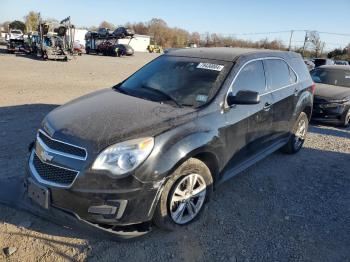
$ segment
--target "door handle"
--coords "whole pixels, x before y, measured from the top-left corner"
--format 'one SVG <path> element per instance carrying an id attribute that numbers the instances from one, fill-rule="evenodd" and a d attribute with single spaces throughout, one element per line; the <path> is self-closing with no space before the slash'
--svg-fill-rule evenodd
<path id="1" fill-rule="evenodd" d="M 297 87 L 294 91 L 294 95 L 298 95 L 299 91 L 299 89 Z"/>
<path id="2" fill-rule="evenodd" d="M 267 102 L 266 102 L 263 108 L 264 111 L 269 111 L 271 107 L 271 104 Z"/>

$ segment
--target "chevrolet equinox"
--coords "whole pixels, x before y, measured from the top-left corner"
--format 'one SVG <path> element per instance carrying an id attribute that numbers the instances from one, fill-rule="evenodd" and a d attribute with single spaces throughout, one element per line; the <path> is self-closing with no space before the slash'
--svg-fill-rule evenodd
<path id="1" fill-rule="evenodd" d="M 215 186 L 234 176 L 278 149 L 289 154 L 297 153 L 303 145 L 312 111 L 314 84 L 300 55 L 292 52 L 232 48 L 198 48 L 173 50 L 153 60 L 122 82 L 112 87 L 83 96 L 55 109 L 46 116 L 39 129 L 29 158 L 26 185 L 28 196 L 46 210 L 61 210 L 89 223 L 111 228 L 153 223 L 162 228 L 171 230 L 194 221 L 201 213 Z"/>

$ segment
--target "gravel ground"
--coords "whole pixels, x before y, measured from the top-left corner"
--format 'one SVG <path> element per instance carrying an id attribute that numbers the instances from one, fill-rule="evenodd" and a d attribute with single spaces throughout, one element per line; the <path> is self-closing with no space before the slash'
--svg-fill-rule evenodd
<path id="1" fill-rule="evenodd" d="M 17 261 L 150 261 L 350 261 L 350 130 L 313 124 L 310 128 L 304 149 L 296 155 L 284 155 L 277 152 L 247 170 L 218 188 L 200 220 L 176 232 L 171 233 L 155 230 L 145 237 L 134 241 L 121 243 L 106 240 L 102 241 L 61 227 L 10 207 L 0 205 L 0 248 L 15 247 L 16 251 L 8 257 L 0 249 L 0 260 Z M 95 90 L 111 86 L 124 78 L 141 66 L 155 57 L 155 55 L 141 53 L 129 58 L 120 58 L 85 55 L 67 63 L 61 62 L 36 60 L 20 55 L 8 55 L 0 48 L 0 178 L 23 175 L 27 155 L 27 146 L 33 138 L 43 116 L 55 107 L 72 99 Z"/>

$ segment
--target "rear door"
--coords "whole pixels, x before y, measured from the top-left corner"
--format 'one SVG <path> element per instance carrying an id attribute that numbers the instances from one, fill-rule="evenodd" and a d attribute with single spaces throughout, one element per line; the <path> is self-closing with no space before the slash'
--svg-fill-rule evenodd
<path id="1" fill-rule="evenodd" d="M 273 114 L 273 123 L 272 128 L 273 134 L 270 138 L 274 140 L 277 138 L 288 137 L 291 127 L 290 123 L 292 123 L 293 115 L 295 107 L 295 103 L 299 92 L 299 88 L 298 79 L 296 74 L 292 68 L 282 59 L 277 58 L 275 59 L 268 59 L 264 60 L 264 66 L 266 74 L 267 83 L 267 87 L 268 93 L 272 94 L 273 104 L 272 108 Z"/>

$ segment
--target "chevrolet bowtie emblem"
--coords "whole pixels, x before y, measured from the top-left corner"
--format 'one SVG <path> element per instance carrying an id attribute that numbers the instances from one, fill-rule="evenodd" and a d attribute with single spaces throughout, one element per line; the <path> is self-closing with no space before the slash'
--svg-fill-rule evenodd
<path id="1" fill-rule="evenodd" d="M 44 151 L 41 151 L 40 155 L 43 161 L 51 161 L 53 158 L 53 156 L 49 155 L 47 152 L 43 150 Z"/>

